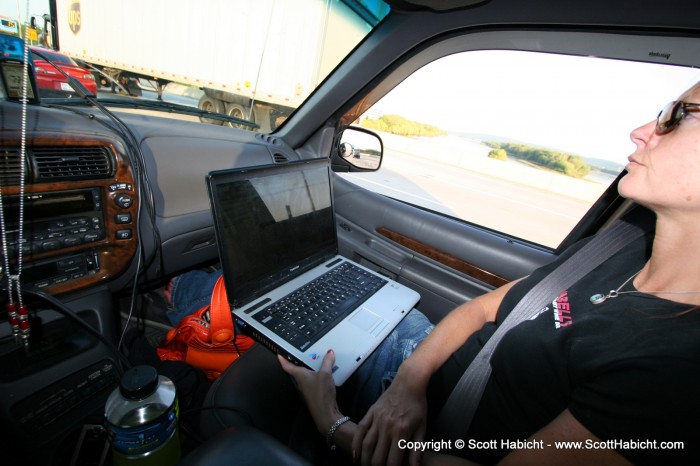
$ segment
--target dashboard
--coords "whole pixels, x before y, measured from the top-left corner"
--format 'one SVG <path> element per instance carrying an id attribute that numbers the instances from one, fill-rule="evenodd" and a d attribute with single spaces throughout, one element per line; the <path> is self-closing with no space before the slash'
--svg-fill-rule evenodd
<path id="1" fill-rule="evenodd" d="M 228 128 L 125 111 L 118 112 L 118 121 L 88 106 L 27 106 L 26 161 L 24 168 L 24 201 L 20 203 L 21 179 L 21 105 L 14 102 L 1 102 L 0 158 L 3 214 L 9 244 L 16 243 L 21 226 L 23 233 L 21 247 L 8 247 L 12 268 L 16 268 L 18 253 L 22 253 L 22 282 L 55 295 L 84 291 L 104 283 L 114 292 L 133 280 L 136 273 L 143 273 L 144 280 L 157 280 L 218 258 L 205 180 L 208 171 L 232 167 L 286 162 L 299 158 L 293 150 L 275 138 Z M 21 203 L 25 213 L 20 217 Z"/>
<path id="2" fill-rule="evenodd" d="M 0 441 L 0 449 L 19 444 L 20 450 L 34 452 L 22 464 L 46 464 L 53 456 L 73 453 L 64 452 L 66 433 L 73 433 L 86 422 L 85 413 L 100 413 L 106 396 L 116 383 L 119 358 L 114 351 L 121 331 L 119 297 L 130 294 L 135 283 L 144 288 L 154 287 L 176 274 L 218 260 L 218 255 L 205 180 L 210 171 L 224 168 L 287 162 L 300 156 L 277 138 L 240 130 L 124 110 L 109 114 L 90 106 L 27 105 L 24 156 L 22 161 L 22 108 L 18 102 L 0 102 L 0 188 L 3 226 L 8 244 L 0 252 L 8 255 L 11 273 L 16 274 L 22 254 L 20 279 L 28 293 L 33 288 L 46 293 L 32 292 L 25 297 L 32 311 L 31 336 L 25 348 L 14 338 L 6 314 L 0 312 L 0 423 L 13 435 Z M 1 262 L 0 282 L 7 279 L 6 262 Z M 0 309 L 4 309 L 5 297 L 0 295 Z M 92 328 L 78 323 L 76 316 Z"/>
<path id="3" fill-rule="evenodd" d="M 24 166 L 24 216 L 19 216 L 21 163 L 20 152 L 21 138 L 15 131 L 5 129 L 0 140 L 0 153 L 3 165 L 3 207 L 9 243 L 15 242 L 22 226 L 23 282 L 53 293 L 64 293 L 88 287 L 110 279 L 122 273 L 136 254 L 137 237 L 135 225 L 139 206 L 139 200 L 133 170 L 126 157 L 123 144 L 115 138 L 100 134 L 60 132 L 35 129 L 28 133 L 26 150 L 28 163 Z M 17 248 L 10 247 L 7 254 L 12 258 L 17 258 Z"/>

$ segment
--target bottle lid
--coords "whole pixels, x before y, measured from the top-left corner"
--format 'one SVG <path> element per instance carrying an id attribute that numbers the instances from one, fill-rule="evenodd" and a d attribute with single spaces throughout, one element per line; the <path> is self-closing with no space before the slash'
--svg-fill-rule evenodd
<path id="1" fill-rule="evenodd" d="M 125 372 L 122 377 L 120 383 L 120 393 L 125 398 L 133 400 L 138 400 L 146 398 L 156 391 L 158 384 L 158 373 L 154 367 L 145 365 L 141 365 L 133 367 Z"/>

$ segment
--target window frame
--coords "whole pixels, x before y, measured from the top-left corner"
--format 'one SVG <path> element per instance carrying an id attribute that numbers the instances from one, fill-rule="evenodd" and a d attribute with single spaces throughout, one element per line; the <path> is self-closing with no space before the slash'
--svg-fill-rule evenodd
<path id="1" fill-rule="evenodd" d="M 352 102 L 336 113 L 338 127 L 352 124 L 363 113 L 416 71 L 434 61 L 452 54 L 471 51 L 502 50 L 549 53 L 576 56 L 602 58 L 696 68 L 698 64 L 696 58 L 700 49 L 697 36 L 674 33 L 667 35 L 652 34 L 647 31 L 588 29 L 584 28 L 568 29 L 537 28 L 507 29 L 496 27 L 474 27 L 437 36 L 407 53 L 368 83 Z M 556 247 L 545 246 L 492 229 L 485 225 L 474 224 L 469 221 L 435 212 L 446 217 L 496 234 L 516 242 L 557 254 L 576 241 L 596 232 L 616 215 L 616 211 L 627 204 L 624 199 L 617 195 L 617 184 L 622 173 L 604 192 Z M 428 211 L 425 207 L 415 206 Z"/>

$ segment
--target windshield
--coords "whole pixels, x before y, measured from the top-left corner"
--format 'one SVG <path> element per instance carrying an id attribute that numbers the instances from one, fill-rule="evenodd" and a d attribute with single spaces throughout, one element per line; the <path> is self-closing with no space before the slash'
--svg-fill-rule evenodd
<path id="1" fill-rule="evenodd" d="M 66 64 L 70 65 L 77 66 L 77 64 L 74 60 L 67 56 L 59 53 L 53 52 L 49 49 L 33 47 L 30 47 L 30 52 L 34 61 L 38 60 L 42 60 L 48 58 L 52 62 L 58 64 Z M 40 53 L 42 57 L 38 56 L 36 52 Z"/>
<path id="2" fill-rule="evenodd" d="M 116 3 L 97 0 L 0 0 L 0 16 L 17 20 L 21 34 L 31 45 L 58 50 L 44 55 L 56 64 L 74 59 L 83 70 L 73 75 L 89 90 L 95 89 L 98 98 L 108 103 L 118 97 L 121 105 L 136 106 L 146 103 L 151 111 L 161 104 L 169 104 L 169 111 L 176 105 L 211 113 L 191 117 L 205 124 L 227 125 L 262 132 L 273 132 L 313 91 L 344 58 L 389 12 L 389 6 L 380 0 L 203 0 L 196 2 L 185 0 L 122 0 Z M 42 69 L 37 71 L 39 93 L 41 98 L 75 97 L 75 92 L 67 85 L 65 75 Z M 52 17 L 56 28 L 54 32 L 50 21 Z"/>

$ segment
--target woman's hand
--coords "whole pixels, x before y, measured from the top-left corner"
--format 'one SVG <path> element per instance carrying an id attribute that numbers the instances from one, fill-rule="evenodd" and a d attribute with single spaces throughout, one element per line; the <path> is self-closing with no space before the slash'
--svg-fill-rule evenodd
<path id="1" fill-rule="evenodd" d="M 353 439 L 352 448 L 354 455 L 359 456 L 362 464 L 379 464 L 398 465 L 402 464 L 404 452 L 398 445 L 400 440 L 409 441 L 420 441 L 424 440 L 426 429 L 427 403 L 424 389 L 402 378 L 399 371 L 396 378 L 389 387 L 369 410 L 358 426 Z M 417 466 L 421 459 L 421 451 L 412 450 L 409 455 L 409 465 Z"/>
<path id="2" fill-rule="evenodd" d="M 318 430 L 323 436 L 327 433 L 331 425 L 342 416 L 338 407 L 336 399 L 336 389 L 332 374 L 332 370 L 335 360 L 335 355 L 332 349 L 325 354 L 320 370 L 315 372 L 304 367 L 297 366 L 278 355 L 282 369 L 295 379 Z"/>
<path id="3" fill-rule="evenodd" d="M 331 426 L 343 417 L 338 408 L 336 400 L 336 387 L 331 373 L 335 362 L 335 353 L 330 349 L 324 357 L 321 367 L 317 372 L 295 365 L 278 355 L 282 369 L 295 379 L 318 430 L 324 437 L 329 434 Z M 352 441 L 356 426 L 351 420 L 337 426 L 331 440 L 339 448 L 347 454 L 352 452 L 354 460 L 355 454 L 351 449 Z"/>

